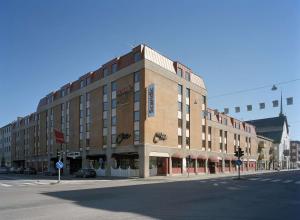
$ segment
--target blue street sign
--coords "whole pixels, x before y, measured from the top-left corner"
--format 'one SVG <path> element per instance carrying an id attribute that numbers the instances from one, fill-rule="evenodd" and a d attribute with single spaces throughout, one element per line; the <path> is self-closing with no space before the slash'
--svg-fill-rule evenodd
<path id="1" fill-rule="evenodd" d="M 63 163 L 60 161 L 59 160 L 56 164 L 56 168 L 58 169 L 62 169 L 63 167 Z"/>
<path id="2" fill-rule="evenodd" d="M 242 161 L 239 159 L 238 160 L 237 159 L 235 163 L 237 163 L 235 164 L 239 166 L 242 165 Z"/>

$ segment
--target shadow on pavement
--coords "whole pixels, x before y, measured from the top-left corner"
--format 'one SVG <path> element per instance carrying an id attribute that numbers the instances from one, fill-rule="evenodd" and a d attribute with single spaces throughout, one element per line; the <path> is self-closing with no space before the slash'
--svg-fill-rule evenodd
<path id="1" fill-rule="evenodd" d="M 254 186 L 251 181 L 230 181 L 225 185 L 218 185 L 214 182 L 210 181 L 194 180 L 196 181 L 186 181 L 163 183 L 159 183 L 103 188 L 71 190 L 67 191 L 46 192 L 41 194 L 73 202 L 79 206 L 115 212 L 124 212 L 133 213 L 158 219 L 237 219 L 241 220 L 250 219 L 292 219 L 299 215 L 299 204 L 300 194 L 292 190 L 281 189 L 276 192 L 275 188 L 275 184 L 267 188 L 261 185 Z M 285 196 L 279 197 L 281 195 Z"/>

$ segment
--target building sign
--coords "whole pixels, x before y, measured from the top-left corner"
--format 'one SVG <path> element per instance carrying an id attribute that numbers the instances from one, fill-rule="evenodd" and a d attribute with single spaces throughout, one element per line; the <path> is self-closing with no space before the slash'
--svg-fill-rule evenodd
<path id="1" fill-rule="evenodd" d="M 155 115 L 155 86 L 156 85 L 152 84 L 148 86 L 148 117 L 154 117 Z"/>
<path id="2" fill-rule="evenodd" d="M 120 105 L 129 103 L 129 97 L 130 95 L 133 91 L 133 86 L 131 85 L 128 86 L 117 90 L 116 94 L 117 98 L 117 104 Z"/>

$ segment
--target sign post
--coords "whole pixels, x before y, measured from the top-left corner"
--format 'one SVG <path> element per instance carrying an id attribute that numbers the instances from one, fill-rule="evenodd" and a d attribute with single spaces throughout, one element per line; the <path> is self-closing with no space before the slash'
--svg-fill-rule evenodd
<path id="1" fill-rule="evenodd" d="M 60 183 L 60 181 L 61 169 L 62 169 L 64 164 L 62 163 L 61 158 L 63 152 L 62 149 L 62 144 L 66 143 L 65 142 L 64 140 L 64 136 L 63 132 L 60 131 L 56 129 L 54 129 L 55 136 L 56 140 L 56 144 L 57 143 L 61 144 L 61 151 L 59 153 L 59 158 L 57 164 L 56 162 L 56 167 L 58 170 L 58 183 Z"/>
<path id="2" fill-rule="evenodd" d="M 56 168 L 58 169 L 58 183 L 60 183 L 60 171 L 63 167 L 63 164 L 60 159 L 56 164 Z"/>

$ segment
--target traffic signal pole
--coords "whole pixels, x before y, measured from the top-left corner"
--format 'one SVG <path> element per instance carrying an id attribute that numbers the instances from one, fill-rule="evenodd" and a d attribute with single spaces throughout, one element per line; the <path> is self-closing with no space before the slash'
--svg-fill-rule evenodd
<path id="1" fill-rule="evenodd" d="M 235 156 L 239 159 L 237 160 L 238 170 L 238 179 L 240 179 L 240 167 L 242 163 L 240 159 L 243 155 L 244 157 L 244 150 L 243 152 L 239 146 L 238 150 L 235 151 Z"/>

